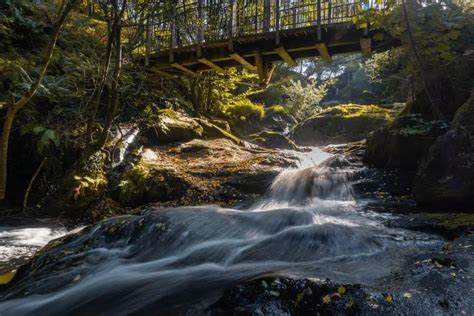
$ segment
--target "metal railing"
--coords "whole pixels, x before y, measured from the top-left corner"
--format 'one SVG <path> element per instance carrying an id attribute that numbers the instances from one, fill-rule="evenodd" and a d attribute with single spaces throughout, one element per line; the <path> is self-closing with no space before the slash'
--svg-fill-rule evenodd
<path id="1" fill-rule="evenodd" d="M 384 6 L 374 0 L 361 2 L 360 0 L 192 0 L 178 0 L 173 4 L 157 2 L 153 19 L 157 23 L 152 23 L 153 47 L 154 52 L 210 43 L 249 36 L 275 32 L 278 41 L 280 31 L 310 27 L 320 27 L 331 24 L 351 22 L 353 17 L 362 10 L 373 9 L 381 10 Z"/>

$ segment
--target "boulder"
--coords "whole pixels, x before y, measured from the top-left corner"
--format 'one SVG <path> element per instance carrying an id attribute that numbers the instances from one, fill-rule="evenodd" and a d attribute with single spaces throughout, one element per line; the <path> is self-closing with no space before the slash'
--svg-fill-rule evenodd
<path id="1" fill-rule="evenodd" d="M 171 167 L 165 167 L 141 161 L 139 163 L 123 173 L 119 179 L 113 194 L 114 198 L 123 205 L 128 206 L 135 206 L 142 205 L 154 202 L 159 202 L 177 199 L 184 195 L 187 189 L 190 185 L 186 179 L 177 172 L 177 170 Z"/>
<path id="2" fill-rule="evenodd" d="M 370 132 L 389 124 L 395 116 L 401 110 L 399 106 L 387 107 L 372 105 L 364 105 L 346 104 L 327 109 L 301 123 L 294 128 L 293 133 L 296 144 L 306 146 L 324 145 L 359 141 L 365 139 Z"/>
<path id="3" fill-rule="evenodd" d="M 250 135 L 249 141 L 259 145 L 266 148 L 278 148 L 292 150 L 297 150 L 298 146 L 294 142 L 284 135 L 280 133 L 269 131 L 263 131 L 255 134 Z"/>
<path id="4" fill-rule="evenodd" d="M 415 178 L 413 190 L 416 200 L 420 205 L 435 206 L 439 209 L 474 211 L 474 94 L 458 111 L 453 121 L 451 131 L 438 138 L 422 161 L 421 165 Z"/>
<path id="5" fill-rule="evenodd" d="M 394 120 L 391 126 L 379 129 L 370 134 L 367 140 L 367 150 L 364 158 L 365 162 L 384 168 L 399 168 L 416 171 L 418 167 L 420 159 L 427 153 L 430 147 L 439 136 L 447 132 L 448 127 L 443 121 L 424 121 L 420 114 L 416 114 L 399 116 Z"/>
<path id="6" fill-rule="evenodd" d="M 170 109 L 160 110 L 155 121 L 147 126 L 147 128 L 143 131 L 142 136 L 146 139 L 150 145 L 157 145 L 175 142 L 184 142 L 203 136 L 203 127 L 198 123 L 196 119 L 191 118 L 183 114 Z"/>

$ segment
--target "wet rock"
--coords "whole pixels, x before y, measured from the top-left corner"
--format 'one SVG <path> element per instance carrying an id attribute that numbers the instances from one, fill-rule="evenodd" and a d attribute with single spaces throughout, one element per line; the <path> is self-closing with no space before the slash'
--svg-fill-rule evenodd
<path id="1" fill-rule="evenodd" d="M 280 171 L 275 169 L 262 167 L 249 170 L 242 170 L 232 175 L 225 184 L 245 193 L 258 194 L 264 194 L 268 189 L 271 185 L 273 181 L 278 175 Z"/>
<path id="2" fill-rule="evenodd" d="M 373 105 L 361 105 L 347 104 L 330 108 L 305 121 L 294 128 L 293 134 L 296 144 L 305 146 L 335 144 L 342 143 L 359 141 L 365 139 L 370 132 L 375 130 L 390 123 L 394 116 L 400 111 L 400 107 L 396 106 L 387 108 Z"/>
<path id="3" fill-rule="evenodd" d="M 294 142 L 284 135 L 276 132 L 267 131 L 263 131 L 256 134 L 250 135 L 249 140 L 251 142 L 259 145 L 266 148 L 274 148 L 272 149 L 278 148 L 292 150 L 298 150 L 298 146 Z"/>
<path id="4" fill-rule="evenodd" d="M 425 206 L 435 206 L 440 209 L 449 209 L 452 211 L 462 210 L 469 211 L 474 211 L 474 96 L 460 108 L 453 121 L 451 130 L 436 140 L 423 160 L 414 182 L 413 192 L 418 203 Z"/>
<path id="5" fill-rule="evenodd" d="M 265 116 L 262 121 L 262 126 L 271 130 L 283 133 L 287 132 L 291 127 L 297 124 L 297 120 L 291 115 L 287 113 L 280 113 L 270 112 L 268 110 Z"/>
<path id="6" fill-rule="evenodd" d="M 409 170 L 417 170 L 420 159 L 427 153 L 430 147 L 440 135 L 446 133 L 448 126 L 441 121 L 435 121 L 425 122 L 421 115 L 406 115 L 398 117 L 394 120 L 391 126 L 379 129 L 370 134 L 367 140 L 367 148 L 364 160 L 368 163 L 372 164 L 378 167 L 389 168 L 401 168 Z"/>
<path id="7" fill-rule="evenodd" d="M 119 179 L 113 196 L 122 204 L 126 206 L 135 206 L 147 204 L 153 202 L 167 201 L 181 197 L 190 185 L 187 180 L 179 175 L 176 169 L 169 167 L 163 167 L 141 161 L 139 163 L 122 174 Z"/>
<path id="8" fill-rule="evenodd" d="M 169 109 L 159 111 L 159 112 L 154 121 L 155 122 L 151 124 L 143 131 L 142 136 L 148 140 L 149 145 L 156 145 L 174 142 L 182 142 L 191 140 L 195 138 L 200 138 L 203 134 L 203 128 L 196 120 L 176 111 Z"/>

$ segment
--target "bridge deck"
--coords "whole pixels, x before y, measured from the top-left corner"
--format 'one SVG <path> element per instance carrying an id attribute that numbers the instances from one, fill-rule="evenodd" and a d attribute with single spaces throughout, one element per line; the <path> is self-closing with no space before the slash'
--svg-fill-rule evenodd
<path id="1" fill-rule="evenodd" d="M 187 1 L 179 2 L 171 7 L 159 7 L 155 10 L 162 16 L 157 19 L 161 22 L 153 27 L 151 40 L 147 40 L 147 54 L 146 63 L 151 70 L 165 76 L 177 73 L 186 73 L 192 75 L 200 71 L 212 70 L 221 71 L 233 67 L 244 67 L 257 72 L 262 80 L 266 78 L 273 62 L 283 62 L 294 65 L 297 60 L 321 56 L 328 63 L 333 55 L 360 51 L 365 55 L 374 50 L 384 50 L 397 45 L 398 42 L 386 34 L 369 30 L 369 28 L 359 29 L 351 22 L 360 10 L 383 10 L 383 4 L 370 0 L 362 9 L 361 2 L 350 0 L 199 0 L 193 2 Z M 377 33 L 384 36 L 373 36 Z"/>

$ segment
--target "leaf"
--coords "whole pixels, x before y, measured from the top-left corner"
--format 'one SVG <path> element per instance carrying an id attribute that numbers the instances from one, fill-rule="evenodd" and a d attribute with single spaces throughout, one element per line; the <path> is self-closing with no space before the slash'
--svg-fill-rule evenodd
<path id="1" fill-rule="evenodd" d="M 392 295 L 389 294 L 385 294 L 384 297 L 387 302 L 391 303 L 393 300 L 393 299 Z"/>
<path id="2" fill-rule="evenodd" d="M 329 304 L 331 301 L 331 297 L 328 295 L 327 295 L 322 298 L 322 302 L 325 304 Z"/>
<path id="3" fill-rule="evenodd" d="M 16 274 L 16 271 L 13 271 L 0 275 L 0 284 L 6 284 L 10 283 L 13 278 Z"/>
<path id="4" fill-rule="evenodd" d="M 337 290 L 340 295 L 342 295 L 346 293 L 346 288 L 344 287 L 339 287 L 338 290 Z"/>
<path id="5" fill-rule="evenodd" d="M 403 294 L 403 297 L 408 299 L 412 297 L 412 294 L 408 292 L 407 292 Z"/>

